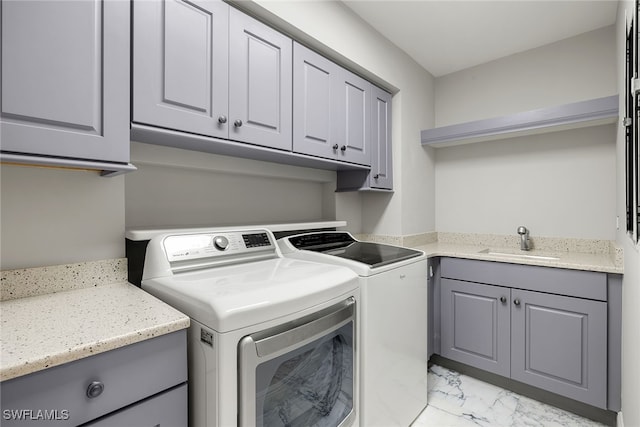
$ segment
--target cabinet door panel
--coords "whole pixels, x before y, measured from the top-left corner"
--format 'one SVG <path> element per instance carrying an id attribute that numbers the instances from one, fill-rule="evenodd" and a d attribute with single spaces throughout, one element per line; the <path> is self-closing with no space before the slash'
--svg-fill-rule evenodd
<path id="1" fill-rule="evenodd" d="M 219 0 L 198 0 L 190 2 L 179 0 L 134 2 L 134 63 L 133 72 L 134 106 L 133 121 L 210 136 L 227 138 L 228 134 L 228 124 L 218 122 L 219 117 L 228 115 L 228 6 Z"/>
<path id="2" fill-rule="evenodd" d="M 1 3 L 1 91 L 2 151 L 83 159 L 129 162 L 128 123 L 129 62 L 128 5 L 122 2 L 84 1 L 18 1 L 6 0 Z"/>
<path id="3" fill-rule="evenodd" d="M 293 84 L 294 84 L 293 99 L 294 108 L 293 113 L 293 148 L 295 152 L 313 155 L 326 158 L 335 158 L 338 150 L 333 148 L 335 135 L 332 129 L 335 124 L 333 116 L 333 107 L 336 101 L 336 87 L 334 83 L 338 69 L 337 65 L 312 51 L 296 43 L 294 49 Z"/>
<path id="4" fill-rule="evenodd" d="M 260 145 L 287 150 L 291 150 L 292 142 L 292 40 L 285 36 L 235 9 L 230 9 L 230 77 L 229 86 L 231 95 L 229 100 L 230 126 L 229 138 Z M 234 125 L 239 120 L 241 125 Z"/>
<path id="5" fill-rule="evenodd" d="M 355 163 L 369 165 L 371 162 L 369 150 L 369 145 L 371 133 L 371 84 L 363 79 L 346 70 L 340 69 L 342 78 L 337 81 L 339 88 L 337 92 L 339 102 L 335 110 L 341 120 L 336 120 L 336 141 L 344 150 L 340 149 L 338 153 L 338 159 Z"/>
<path id="6" fill-rule="evenodd" d="M 371 161 L 371 167 L 370 186 L 376 188 L 380 188 L 393 189 L 392 145 L 391 144 L 391 104 L 392 98 L 390 94 L 372 85 L 373 111 L 372 109 Z"/>
<path id="7" fill-rule="evenodd" d="M 445 357 L 505 376 L 509 376 L 510 336 L 510 320 L 509 305 L 500 301 L 502 296 L 508 301 L 510 292 L 508 288 L 465 282 L 447 279 L 441 279 L 441 341 L 441 354 Z"/>
<path id="8" fill-rule="evenodd" d="M 607 303 L 588 300 L 520 290 L 512 290 L 512 301 L 519 300 L 519 305 L 513 305 L 512 320 L 512 349 L 511 374 L 512 378 L 601 408 L 606 408 L 607 339 L 606 335 L 607 323 Z"/>

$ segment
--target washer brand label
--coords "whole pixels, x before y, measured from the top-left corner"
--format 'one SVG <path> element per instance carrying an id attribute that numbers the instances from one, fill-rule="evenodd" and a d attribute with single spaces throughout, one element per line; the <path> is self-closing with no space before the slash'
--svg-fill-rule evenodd
<path id="1" fill-rule="evenodd" d="M 204 329 L 201 329 L 201 341 L 207 344 L 212 347 L 213 347 L 213 334 L 210 332 Z"/>

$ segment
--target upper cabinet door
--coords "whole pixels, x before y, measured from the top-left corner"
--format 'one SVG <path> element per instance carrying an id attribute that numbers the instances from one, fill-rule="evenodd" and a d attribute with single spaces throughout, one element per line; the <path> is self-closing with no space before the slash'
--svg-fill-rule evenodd
<path id="1" fill-rule="evenodd" d="M 23 1 L 3 0 L 0 4 L 1 26 L 1 113 L 2 151 L 58 157 L 128 163 L 129 153 L 129 3 L 121 1 Z"/>
<path id="2" fill-rule="evenodd" d="M 240 141 L 291 151 L 292 145 L 292 40 L 280 33 L 235 9 L 230 8 L 230 26 L 229 55 L 230 65 L 229 88 L 230 93 L 229 106 L 229 138 Z"/>
<path id="3" fill-rule="evenodd" d="M 228 138 L 228 38 L 229 6 L 219 0 L 161 0 L 157 1 L 133 1 L 133 121 L 140 123 L 209 136 Z"/>
<path id="4" fill-rule="evenodd" d="M 372 85 L 372 90 L 373 108 L 371 118 L 372 123 L 371 148 L 371 163 L 370 186 L 376 188 L 393 189 L 392 140 L 391 133 L 392 113 L 391 105 L 392 101 L 392 95 Z"/>
<path id="5" fill-rule="evenodd" d="M 294 107 L 293 116 L 293 148 L 295 152 L 313 155 L 326 158 L 336 158 L 339 148 L 336 141 L 337 133 L 333 130 L 336 125 L 335 121 L 339 120 L 334 113 L 334 106 L 337 102 L 337 94 L 338 86 L 334 83 L 338 80 L 339 66 L 298 43 L 294 43 L 293 88 L 293 103 Z"/>
<path id="6" fill-rule="evenodd" d="M 338 102 L 334 110 L 337 115 L 335 130 L 336 134 L 336 141 L 339 146 L 338 160 L 361 164 L 369 165 L 371 161 L 371 155 L 369 151 L 371 132 L 371 84 L 365 80 L 344 69 L 340 69 L 340 77 L 337 81 L 338 87 Z"/>

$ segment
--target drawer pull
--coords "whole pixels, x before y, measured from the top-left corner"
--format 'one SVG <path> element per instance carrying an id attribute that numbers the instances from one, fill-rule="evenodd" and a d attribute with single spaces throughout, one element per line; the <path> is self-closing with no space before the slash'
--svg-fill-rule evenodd
<path id="1" fill-rule="evenodd" d="M 102 394 L 104 390 L 104 384 L 100 381 L 94 381 L 89 384 L 89 385 L 87 389 L 86 394 L 88 398 L 95 398 Z"/>

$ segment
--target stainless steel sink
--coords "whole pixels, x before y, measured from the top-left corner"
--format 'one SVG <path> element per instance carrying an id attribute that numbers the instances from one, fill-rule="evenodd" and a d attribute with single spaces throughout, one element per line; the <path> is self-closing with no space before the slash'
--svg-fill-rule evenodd
<path id="1" fill-rule="evenodd" d="M 555 256 L 541 255 L 537 255 L 522 253 L 511 253 L 492 249 L 488 248 L 480 251 L 478 253 L 488 254 L 489 255 L 508 258 L 528 259 L 535 260 L 539 260 L 556 261 L 561 258 Z"/>

